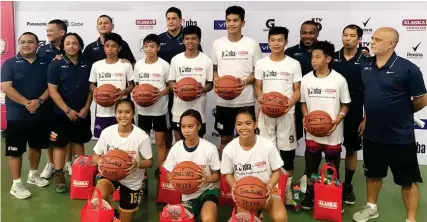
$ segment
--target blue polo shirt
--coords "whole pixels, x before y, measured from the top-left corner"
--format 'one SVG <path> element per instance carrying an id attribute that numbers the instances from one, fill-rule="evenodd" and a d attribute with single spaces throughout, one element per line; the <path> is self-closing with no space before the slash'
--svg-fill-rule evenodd
<path id="1" fill-rule="evenodd" d="M 46 44 L 40 47 L 39 48 L 37 51 L 37 55 L 44 59 L 46 61 L 52 61 L 55 57 L 57 55 L 61 54 L 60 50 L 55 47 L 52 43 L 48 43 L 50 44 Z"/>
<path id="2" fill-rule="evenodd" d="M 90 66 L 80 59 L 77 64 L 73 64 L 66 55 L 63 55 L 61 60 L 56 60 L 52 62 L 49 66 L 47 74 L 47 82 L 58 86 L 58 91 L 60 95 L 68 107 L 78 112 L 84 107 L 87 101 L 89 90 L 89 84 Z M 64 111 L 55 105 L 54 112 L 60 115 L 65 115 Z"/>
<path id="3" fill-rule="evenodd" d="M 285 50 L 285 54 L 295 59 L 300 62 L 302 74 L 303 76 L 312 71 L 313 71 L 313 68 L 311 62 L 311 52 L 307 51 L 307 49 L 301 41 L 300 43 Z"/>
<path id="4" fill-rule="evenodd" d="M 47 70 L 49 63 L 38 56 L 34 62 L 30 63 L 26 60 L 18 53 L 17 55 L 5 61 L 1 70 L 1 82 L 5 82 L 12 81 L 12 86 L 23 96 L 29 100 L 37 99 L 44 93 L 47 88 Z M 29 120 L 41 117 L 53 108 L 51 106 L 50 100 L 47 100 L 38 110 L 35 114 L 31 114 L 26 108 L 25 106 L 15 102 L 6 96 L 7 120 L 13 121 L 18 120 Z"/>
<path id="5" fill-rule="evenodd" d="M 91 66 L 96 62 L 100 60 L 106 59 L 106 55 L 104 50 L 104 46 L 101 42 L 100 38 L 99 38 L 94 42 L 93 42 L 86 46 L 83 53 L 83 57 L 86 63 L 87 64 Z M 123 40 L 121 46 L 121 50 L 119 51 L 118 58 L 123 59 L 125 59 L 129 61 L 133 64 L 137 62 L 136 61 L 132 52 L 127 42 Z"/>
<path id="6" fill-rule="evenodd" d="M 362 72 L 362 78 L 365 90 L 365 97 L 364 97 L 366 116 L 367 119 L 364 137 L 377 143 L 390 144 L 406 144 L 415 142 L 414 123 L 414 111 L 412 106 L 411 97 L 420 96 L 426 94 L 426 89 L 421 71 L 416 65 L 406 59 L 398 56 L 394 53 L 384 66 L 380 68 L 376 66 L 376 57 L 372 57 L 370 63 L 363 67 Z"/>
<path id="7" fill-rule="evenodd" d="M 176 55 L 185 51 L 185 46 L 183 41 L 183 37 L 182 28 L 180 32 L 177 36 L 174 37 L 167 31 L 159 35 L 160 43 L 160 50 L 158 54 L 158 56 L 170 64 L 173 57 Z M 199 51 L 203 52 L 201 45 L 199 43 Z"/>

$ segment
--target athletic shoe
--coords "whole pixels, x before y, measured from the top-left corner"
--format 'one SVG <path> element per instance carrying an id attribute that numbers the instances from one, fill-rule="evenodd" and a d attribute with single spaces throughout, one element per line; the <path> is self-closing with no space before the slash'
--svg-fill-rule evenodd
<path id="1" fill-rule="evenodd" d="M 302 193 L 306 193 L 307 189 L 307 177 L 308 176 L 304 175 L 300 178 L 300 185 L 301 191 Z"/>
<path id="2" fill-rule="evenodd" d="M 66 182 L 65 176 L 65 172 L 63 171 L 59 172 L 55 172 L 55 189 L 57 193 L 64 193 L 68 192 L 68 188 Z"/>
<path id="3" fill-rule="evenodd" d="M 313 186 L 310 186 L 306 191 L 305 197 L 301 204 L 301 207 L 305 210 L 311 210 L 313 208 L 314 204 L 314 191 Z"/>
<path id="4" fill-rule="evenodd" d="M 374 209 L 367 204 L 366 206 L 359 211 L 354 214 L 353 216 L 353 220 L 357 222 L 366 222 L 371 219 L 380 217 L 379 216 L 378 211 L 377 209 Z"/>
<path id="5" fill-rule="evenodd" d="M 31 192 L 21 183 L 14 183 L 11 188 L 10 193 L 11 194 L 14 196 L 19 199 L 25 199 L 31 197 Z"/>
<path id="6" fill-rule="evenodd" d="M 344 183 L 343 184 L 343 198 L 345 203 L 350 205 L 354 205 L 356 201 L 355 195 L 353 191 L 353 187 L 352 185 L 348 185 Z"/>
<path id="7" fill-rule="evenodd" d="M 51 176 L 54 170 L 54 165 L 50 163 L 47 163 L 44 169 L 40 175 L 42 178 L 49 179 Z"/>
<path id="8" fill-rule="evenodd" d="M 286 195 L 285 193 L 286 197 L 285 195 L 286 201 L 286 205 L 288 206 L 292 206 L 293 202 L 293 197 L 291 188 L 287 189 L 286 190 Z"/>
<path id="9" fill-rule="evenodd" d="M 69 176 L 73 175 L 72 174 L 72 167 L 71 162 L 66 162 L 64 166 L 64 171 L 68 171 Z"/>
<path id="10" fill-rule="evenodd" d="M 28 176 L 27 183 L 35 185 L 39 187 L 44 187 L 48 185 L 49 185 L 49 181 L 43 178 L 42 178 L 36 173 L 37 174 L 30 175 Z"/>

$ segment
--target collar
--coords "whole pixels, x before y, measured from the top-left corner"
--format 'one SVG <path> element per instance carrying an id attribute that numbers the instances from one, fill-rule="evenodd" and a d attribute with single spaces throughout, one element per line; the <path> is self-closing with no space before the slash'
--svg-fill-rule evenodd
<path id="1" fill-rule="evenodd" d="M 58 50 L 53 43 L 49 43 L 48 45 L 50 49 Z"/>
<path id="2" fill-rule="evenodd" d="M 103 43 L 102 45 L 101 41 L 99 36 L 98 39 L 97 38 L 96 43 L 97 47 L 103 46 Z"/>
<path id="3" fill-rule="evenodd" d="M 316 70 L 313 70 L 313 75 L 317 78 L 318 78 L 316 72 Z M 331 74 L 332 70 L 331 68 L 327 76 L 325 77 L 327 77 Z"/>
<path id="4" fill-rule="evenodd" d="M 61 54 L 62 58 L 62 60 L 63 60 L 68 64 L 73 64 L 67 55 L 64 53 L 65 54 Z M 81 55 L 79 55 L 78 59 L 77 64 L 74 65 L 76 65 L 80 64 L 81 62 L 82 64 Z"/>
<path id="5" fill-rule="evenodd" d="M 380 68 L 381 67 L 377 67 L 376 62 L 376 56 L 373 56 L 371 61 L 370 66 L 374 66 L 381 70 L 382 69 L 391 69 L 395 63 L 397 61 L 398 57 L 395 51 L 394 51 L 392 55 L 388 60 L 384 66 Z"/>
<path id="6" fill-rule="evenodd" d="M 310 50 L 310 47 L 305 46 L 301 40 L 300 39 L 299 45 L 299 49 L 302 50 L 309 52 L 308 51 L 309 48 Z"/>
<path id="7" fill-rule="evenodd" d="M 19 60 L 25 60 L 25 59 L 20 53 L 19 51 L 15 56 L 16 59 Z M 40 60 L 39 59 L 40 57 L 36 54 L 36 59 L 34 61 Z"/>
<path id="8" fill-rule="evenodd" d="M 166 31 L 166 35 L 167 35 L 169 39 L 180 39 L 182 37 L 183 33 L 183 29 L 181 26 L 181 29 L 179 33 L 178 32 L 177 36 L 173 37 L 173 36 L 169 34 L 169 31 Z"/>
<path id="9" fill-rule="evenodd" d="M 356 63 L 362 58 L 363 54 L 361 49 L 359 48 L 357 48 L 357 51 L 355 55 L 349 60 L 347 61 L 350 62 L 354 62 Z M 341 58 L 345 59 L 344 54 L 344 47 L 342 47 L 340 51 L 339 49 L 338 55 L 338 59 L 339 57 L 341 60 Z"/>

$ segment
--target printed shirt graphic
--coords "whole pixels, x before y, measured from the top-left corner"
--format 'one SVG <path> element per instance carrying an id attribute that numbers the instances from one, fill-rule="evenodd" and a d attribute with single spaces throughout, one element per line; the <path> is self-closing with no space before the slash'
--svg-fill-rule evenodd
<path id="1" fill-rule="evenodd" d="M 262 90 L 264 94 L 274 91 L 278 92 L 284 95 L 289 98 L 292 98 L 293 92 L 293 84 L 301 81 L 302 76 L 300 63 L 296 60 L 288 56 L 285 57 L 285 59 L 279 62 L 272 61 L 269 56 L 258 60 L 255 66 L 255 78 L 258 80 L 262 80 Z M 295 107 L 293 107 L 287 112 L 291 114 L 295 112 Z"/>
<path id="2" fill-rule="evenodd" d="M 167 86 L 169 71 L 169 64 L 164 60 L 159 57 L 155 63 L 151 64 L 147 64 L 144 59 L 139 61 L 135 64 L 134 71 L 134 78 L 136 83 L 143 84 L 149 84 L 157 88 L 161 91 L 165 89 Z M 165 115 L 167 112 L 168 99 L 168 95 L 161 96 L 156 103 L 149 107 L 141 107 L 135 103 L 137 110 L 139 115 L 150 116 L 158 116 Z"/>
<path id="3" fill-rule="evenodd" d="M 340 111 L 341 103 L 349 104 L 351 100 L 349 93 L 347 82 L 343 76 L 332 69 L 330 73 L 326 78 L 317 78 L 313 73 L 313 71 L 303 77 L 301 83 L 301 97 L 300 101 L 306 103 L 307 107 L 309 113 L 316 110 L 321 110 L 327 112 L 334 121 Z M 328 145 L 335 145 L 343 143 L 343 120 L 331 135 L 326 137 L 316 137 L 310 134 L 307 130 L 306 140 L 312 140 L 318 143 Z"/>
<path id="4" fill-rule="evenodd" d="M 254 72 L 255 62 L 262 58 L 262 53 L 258 42 L 251 38 L 244 36 L 237 42 L 232 42 L 228 40 L 227 36 L 214 40 L 212 53 L 211 57 L 214 65 L 218 65 L 218 73 L 219 77 L 227 75 L 231 75 L 237 78 L 246 79 Z M 247 85 L 239 96 L 232 100 L 225 100 L 217 96 L 217 105 L 228 107 L 238 107 L 254 105 L 255 101 L 254 89 L 252 85 Z"/>
<path id="5" fill-rule="evenodd" d="M 215 145 L 204 139 L 200 138 L 199 144 L 197 148 L 192 152 L 187 152 L 184 147 L 183 140 L 181 140 L 175 144 L 171 149 L 164 164 L 165 169 L 169 172 L 172 172 L 176 165 L 182 162 L 186 161 L 190 161 L 195 163 L 204 170 L 207 176 L 212 176 L 211 170 L 215 171 L 219 171 L 221 166 L 218 151 Z M 186 195 L 182 194 L 182 200 L 186 201 L 198 198 L 204 191 L 215 188 L 219 188 L 219 182 L 215 182 L 217 183 L 212 183 L 202 186 L 199 190 L 192 194 Z"/>
<path id="6" fill-rule="evenodd" d="M 103 155 L 115 149 L 120 149 L 126 151 L 126 153 L 138 161 L 145 159 L 152 159 L 152 153 L 151 142 L 149 137 L 143 130 L 139 128 L 135 125 L 133 125 L 133 129 L 129 136 L 126 138 L 121 137 L 118 132 L 118 123 L 107 128 L 102 131 L 99 139 L 93 149 L 95 153 L 99 155 Z M 144 178 L 145 169 L 137 169 L 122 180 L 118 181 L 122 184 L 132 190 L 138 190 L 142 187 L 142 183 Z"/>
<path id="7" fill-rule="evenodd" d="M 127 87 L 127 82 L 134 80 L 133 69 L 131 64 L 122 62 L 120 60 L 114 64 L 107 64 L 105 59 L 95 62 L 92 67 L 89 79 L 90 82 L 97 84 L 97 88 L 105 84 L 111 84 L 118 88 L 123 90 Z M 114 111 L 114 107 L 103 107 L 97 104 L 96 111 L 96 117 L 115 117 Z M 127 97 L 127 95 L 124 95 L 123 98 Z"/>
<path id="8" fill-rule="evenodd" d="M 279 151 L 273 143 L 265 138 L 257 135 L 256 138 L 256 142 L 253 148 L 247 151 L 240 146 L 238 138 L 233 139 L 224 149 L 221 164 L 221 174 L 233 174 L 236 181 L 247 176 L 253 176 L 258 178 L 265 183 L 269 181 L 272 175 L 272 171 L 276 170 L 282 167 L 284 163 L 280 156 Z"/>
<path id="9" fill-rule="evenodd" d="M 213 69 L 212 60 L 208 56 L 201 52 L 200 51 L 197 57 L 189 59 L 190 58 L 185 57 L 185 52 L 184 52 L 177 55 L 172 59 L 170 69 L 169 77 L 169 81 L 174 81 L 177 83 L 182 79 L 186 77 L 190 77 L 194 78 L 197 82 L 201 83 L 203 87 L 206 85 L 206 81 L 211 82 L 213 81 Z M 202 95 L 194 100 L 189 102 L 182 101 L 176 94 L 174 98 L 172 110 L 172 122 L 179 122 L 180 117 L 182 113 L 189 109 L 194 109 L 200 112 L 203 122 L 206 122 L 206 109 L 207 97 L 206 93 L 202 93 Z"/>

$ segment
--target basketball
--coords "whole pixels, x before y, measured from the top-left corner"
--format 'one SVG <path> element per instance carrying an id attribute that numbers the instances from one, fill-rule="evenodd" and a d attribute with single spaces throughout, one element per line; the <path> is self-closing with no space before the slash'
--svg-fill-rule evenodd
<path id="1" fill-rule="evenodd" d="M 237 181 L 234 188 L 233 193 L 237 206 L 238 206 L 248 211 L 252 212 L 256 212 L 262 209 L 266 206 L 269 195 L 267 184 L 266 184 L 256 177 L 251 176 L 247 176 Z"/>
<path id="2" fill-rule="evenodd" d="M 184 101 L 192 101 L 196 99 L 197 97 L 198 92 L 200 89 L 198 82 L 193 78 L 189 77 L 185 77 L 176 83 L 176 93 L 179 98 Z"/>
<path id="3" fill-rule="evenodd" d="M 327 135 L 328 131 L 332 129 L 333 128 L 332 119 L 329 114 L 323 111 L 319 110 L 315 110 L 315 111 L 310 112 L 305 118 L 304 122 L 306 126 L 307 131 L 314 136 L 319 137 L 323 137 Z"/>
<path id="4" fill-rule="evenodd" d="M 115 95 L 118 91 L 118 90 L 114 85 L 110 84 L 104 84 L 96 88 L 95 94 L 94 96 L 97 104 L 103 107 L 110 107 L 114 105 L 115 104 L 115 100 L 119 97 Z"/>
<path id="5" fill-rule="evenodd" d="M 237 92 L 238 87 L 237 84 L 239 84 L 239 80 L 233 76 L 229 75 L 225 75 L 218 80 L 216 84 L 217 86 L 216 90 L 219 97 L 220 97 L 226 100 L 230 100 L 234 99 L 241 94 Z"/>
<path id="6" fill-rule="evenodd" d="M 189 161 L 185 161 L 176 165 L 176 166 L 171 173 L 171 182 L 173 186 L 176 190 L 180 191 L 181 194 L 192 194 L 196 192 L 199 188 L 197 187 L 201 184 L 197 181 L 201 179 L 201 177 L 198 173 L 197 171 L 201 168 L 193 162 Z"/>
<path id="7" fill-rule="evenodd" d="M 262 98 L 262 112 L 266 115 L 272 118 L 277 118 L 282 116 L 285 114 L 285 110 L 289 107 L 287 106 L 288 100 L 288 98 L 282 94 L 277 92 L 271 92 L 264 94 Z"/>
<path id="8" fill-rule="evenodd" d="M 153 102 L 154 95 L 158 90 L 158 89 L 149 84 L 141 84 L 137 86 L 136 86 L 132 92 L 132 97 L 136 104 L 137 103 L 139 106 L 144 107 L 148 107 L 154 104 L 155 102 L 154 100 Z"/>
<path id="9" fill-rule="evenodd" d="M 127 164 L 127 162 L 132 162 L 132 157 L 131 157 L 124 151 L 119 149 L 115 149 L 105 154 L 102 158 L 102 164 L 100 168 L 101 168 L 102 173 L 105 178 L 111 181 L 118 181 L 123 179 L 127 176 L 126 173 L 126 169 L 130 168 L 132 164 Z"/>

